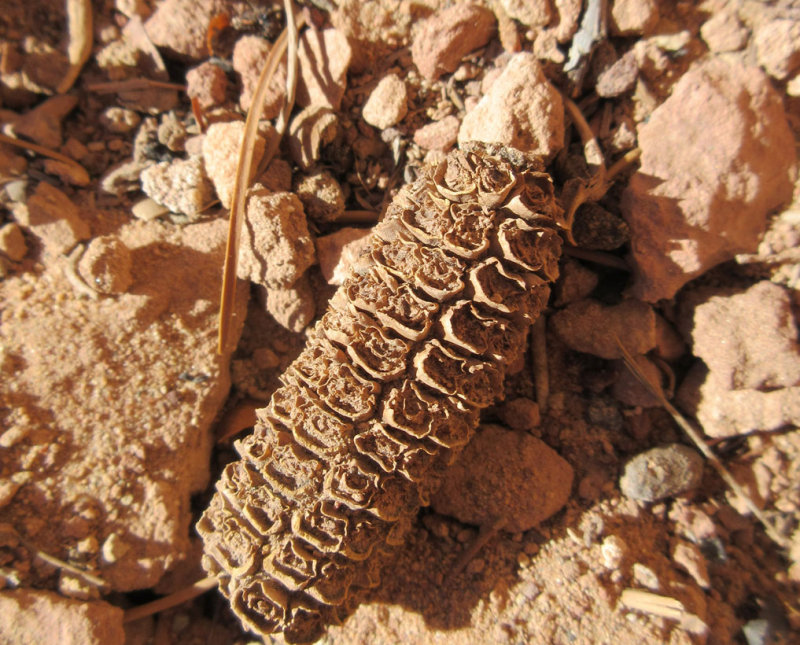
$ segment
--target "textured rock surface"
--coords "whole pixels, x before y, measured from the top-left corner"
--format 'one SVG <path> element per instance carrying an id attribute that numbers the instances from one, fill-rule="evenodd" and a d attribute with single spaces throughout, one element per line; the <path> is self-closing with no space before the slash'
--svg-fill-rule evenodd
<path id="1" fill-rule="evenodd" d="M 204 139 L 202 149 L 206 173 L 211 179 L 221 202 L 225 208 L 230 208 L 235 181 L 235 175 L 238 162 L 238 154 L 244 132 L 244 121 L 233 121 L 231 122 L 215 123 L 209 126 Z M 254 173 L 264 152 L 266 142 L 263 136 L 257 134 L 254 141 L 252 172 Z"/>
<path id="2" fill-rule="evenodd" d="M 658 4 L 657 0 L 614 0 L 610 12 L 612 34 L 628 36 L 650 32 L 659 20 Z"/>
<path id="3" fill-rule="evenodd" d="M 45 250 L 54 255 L 68 252 L 76 243 L 89 237 L 90 229 L 87 223 L 81 217 L 80 211 L 66 194 L 46 182 L 40 182 L 27 202 L 27 209 L 21 211 L 17 218 L 20 224 L 42 240 Z"/>
<path id="4" fill-rule="evenodd" d="M 44 272 L 26 272 L 0 281 L 0 300 L 6 302 L 26 294 L 18 309 L 4 311 L 0 334 L 0 363 L 14 370 L 14 379 L 0 379 L 0 408 L 3 412 L 0 458 L 0 489 L 16 482 L 16 491 L 2 499 L 3 521 L 11 523 L 36 547 L 102 577 L 112 590 L 124 591 L 150 587 L 189 550 L 190 496 L 207 485 L 211 425 L 228 394 L 227 356 L 218 356 L 215 350 L 221 262 L 227 223 L 220 219 L 179 229 L 171 225 L 134 220 L 118 229 L 119 240 L 130 250 L 132 286 L 127 293 L 93 302 L 74 293 L 57 263 Z M 245 291 L 239 290 L 235 303 L 234 344 L 243 323 Z M 102 560 L 99 548 L 114 533 L 117 544 L 114 553 L 123 553 L 113 562 Z"/>
<path id="5" fill-rule="evenodd" d="M 339 110 L 345 89 L 347 73 L 351 58 L 351 49 L 346 37 L 338 30 L 330 28 L 321 30 L 306 30 L 300 38 L 298 53 L 298 67 L 299 73 L 296 94 L 296 103 L 302 107 L 315 106 L 328 107 L 334 110 Z"/>
<path id="6" fill-rule="evenodd" d="M 246 627 L 258 633 L 281 631 L 290 642 L 311 640 L 379 577 L 380 551 L 401 541 L 411 517 L 436 486 L 441 464 L 468 442 L 478 422 L 478 412 L 501 396 L 505 365 L 523 347 L 525 326 L 539 315 L 549 297 L 548 281 L 556 276 L 562 241 L 550 223 L 557 210 L 549 175 L 525 168 L 522 155 L 497 149 L 501 157 L 478 152 L 456 151 L 401 192 L 374 233 L 372 251 L 339 289 L 302 353 L 284 374 L 268 408 L 261 409 L 255 432 L 236 444 L 242 459 L 228 465 L 216 487 L 218 491 L 197 527 L 205 542 L 204 567 L 219 578 L 220 589 Z"/>
<path id="7" fill-rule="evenodd" d="M 407 113 L 407 93 L 405 84 L 401 78 L 395 74 L 390 74 L 383 78 L 370 94 L 362 110 L 362 116 L 366 122 L 380 129 L 384 129 L 399 123 Z"/>
<path id="8" fill-rule="evenodd" d="M 197 100 L 203 109 L 207 109 L 222 105 L 227 98 L 228 84 L 227 76 L 221 66 L 207 61 L 188 71 L 186 75 L 187 87 L 187 95 L 191 98 Z M 234 70 L 236 60 L 234 55 Z"/>
<path id="9" fill-rule="evenodd" d="M 102 601 L 82 602 L 66 598 L 51 592 L 20 589 L 13 591 L 0 591 L 0 643 L 11 645 L 40 645 L 44 643 L 57 643 L 61 645 L 122 645 L 126 642 L 122 621 L 124 612 L 119 608 Z"/>
<path id="10" fill-rule="evenodd" d="M 487 43 L 495 31 L 495 18 L 491 11 L 477 4 L 458 4 L 438 12 L 426 20 L 414 38 L 411 49 L 413 61 L 423 77 L 433 82 L 443 74 L 455 71 L 464 56 Z"/>
<path id="11" fill-rule="evenodd" d="M 449 151 L 456 142 L 460 125 L 458 117 L 451 115 L 437 121 L 429 123 L 417 129 L 414 133 L 414 142 L 421 147 L 430 150 L 445 152 Z"/>
<path id="12" fill-rule="evenodd" d="M 571 304 L 551 317 L 549 322 L 552 329 L 571 349 L 609 359 L 623 357 L 617 342 L 617 338 L 632 355 L 643 354 L 654 348 L 656 343 L 655 324 L 655 314 L 650 306 L 637 300 L 625 300 L 618 305 L 606 306 L 590 298 Z"/>
<path id="13" fill-rule="evenodd" d="M 785 425 L 800 423 L 800 351 L 797 344 L 797 326 L 792 313 L 792 300 L 786 289 L 769 282 L 759 282 L 744 292 L 704 290 L 692 296 L 701 303 L 695 306 L 691 333 L 694 354 L 702 360 L 708 370 L 695 369 L 683 383 L 680 392 L 680 401 L 694 412 L 709 436 L 722 437 L 762 430 L 777 430 Z"/>
<path id="14" fill-rule="evenodd" d="M 321 271 L 328 284 L 341 285 L 349 273 L 351 267 L 359 256 L 370 248 L 371 244 L 369 237 L 371 230 L 349 227 L 345 227 L 334 233 L 317 238 L 316 245 Z"/>
<path id="15" fill-rule="evenodd" d="M 508 16 L 516 20 L 529 27 L 541 27 L 545 26 L 550 22 L 552 15 L 551 3 L 547 0 L 500 0 L 500 3 Z"/>
<path id="16" fill-rule="evenodd" d="M 499 78 L 494 82 L 488 92 L 480 101 L 463 119 L 458 136 L 459 143 L 471 141 L 497 142 L 550 159 L 563 147 L 564 133 L 564 111 L 561 96 L 545 77 L 540 64 L 531 53 L 519 53 L 510 59 Z"/>
<path id="17" fill-rule="evenodd" d="M 265 309 L 279 325 L 292 332 L 299 333 L 305 329 L 314 317 L 316 312 L 314 293 L 307 275 L 303 275 L 290 286 L 286 287 L 274 287 L 266 290 L 265 301 Z"/>
<path id="18" fill-rule="evenodd" d="M 113 235 L 95 237 L 88 245 L 79 262 L 78 269 L 81 276 L 92 288 L 101 293 L 110 294 L 120 294 L 126 292 L 132 282 L 131 270 L 132 262 L 130 251 L 118 237 Z"/>
<path id="19" fill-rule="evenodd" d="M 642 150 L 641 165 L 624 194 L 621 209 L 631 227 L 632 255 L 636 265 L 636 281 L 632 289 L 634 295 L 651 302 L 670 297 L 689 280 L 738 253 L 755 251 L 759 235 L 765 230 L 767 214 L 791 197 L 795 152 L 781 101 L 762 72 L 714 58 L 695 64 L 674 87 L 672 94 L 639 129 L 639 145 Z"/>
<path id="20" fill-rule="evenodd" d="M 212 185 L 205 171 L 203 159 L 199 157 L 191 157 L 187 159 L 177 159 L 151 165 L 141 172 L 142 191 L 157 203 L 162 205 L 174 213 L 183 214 L 195 219 L 212 200 L 214 193 Z"/>
<path id="21" fill-rule="evenodd" d="M 702 25 L 700 34 L 712 52 L 735 51 L 742 48 L 747 43 L 748 31 L 741 22 L 733 8 L 726 8 L 714 14 Z"/>
<path id="22" fill-rule="evenodd" d="M 488 527 L 501 518 L 505 519 L 504 529 L 511 532 L 527 531 L 558 512 L 566 503 L 570 496 L 574 469 L 547 444 L 527 433 L 514 431 L 495 425 L 487 425 L 482 427 L 473 440 L 464 450 L 458 461 L 444 473 L 441 489 L 432 497 L 432 507 L 439 513 L 454 517 L 464 523 Z"/>
<path id="23" fill-rule="evenodd" d="M 257 184 L 248 193 L 245 224 L 242 233 L 240 258 L 238 268 L 238 276 L 273 289 L 291 287 L 315 260 L 314 244 L 309 233 L 302 204 L 295 194 L 286 192 L 274 193 Z"/>
<path id="24" fill-rule="evenodd" d="M 786 18 L 788 19 L 778 19 L 763 23 L 755 30 L 754 35 L 758 63 L 766 70 L 769 75 L 779 80 L 785 80 L 800 68 L 800 22 L 796 19 Z"/>
<path id="25" fill-rule="evenodd" d="M 245 35 L 237 40 L 232 57 L 232 65 L 240 80 L 241 86 L 239 97 L 239 105 L 243 111 L 249 111 L 252 105 L 253 93 L 256 87 L 259 76 L 267 60 L 271 46 L 265 39 L 257 35 Z M 281 62 L 267 88 L 262 111 L 262 119 L 273 119 L 278 116 L 283 100 L 287 78 L 286 62 Z"/>
<path id="26" fill-rule="evenodd" d="M 326 223 L 338 220 L 345 211 L 345 201 L 340 183 L 326 170 L 321 170 L 310 175 L 298 174 L 295 178 L 293 184 L 294 191 L 303 204 L 306 213 L 310 219 L 317 223 Z"/>
<path id="27" fill-rule="evenodd" d="M 626 465 L 620 481 L 620 489 L 625 496 L 633 499 L 650 502 L 672 497 L 696 488 L 702 479 L 703 467 L 703 459 L 697 451 L 682 444 L 672 444 L 651 449 L 632 458 Z"/>

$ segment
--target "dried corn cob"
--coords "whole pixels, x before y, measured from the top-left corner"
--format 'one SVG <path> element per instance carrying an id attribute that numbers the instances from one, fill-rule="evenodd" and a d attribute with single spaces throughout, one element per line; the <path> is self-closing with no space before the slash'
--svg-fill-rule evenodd
<path id="1" fill-rule="evenodd" d="M 559 214 L 550 177 L 522 154 L 499 146 L 473 145 L 453 153 L 400 192 L 373 234 L 371 249 L 333 297 L 328 311 L 319 321 L 306 348 L 286 372 L 268 407 L 260 411 L 254 433 L 235 444 L 242 459 L 227 465 L 211 503 L 197 527 L 205 542 L 204 567 L 219 578 L 220 588 L 246 627 L 260 634 L 282 631 L 288 641 L 303 642 L 317 638 L 328 623 L 344 618 L 358 601 L 359 592 L 377 584 L 382 554 L 401 541 L 410 520 L 436 487 L 440 471 L 471 438 L 483 409 L 502 397 L 505 365 L 521 351 L 528 325 L 542 312 L 549 295 L 548 282 L 557 278 L 561 240 L 555 229 Z"/>

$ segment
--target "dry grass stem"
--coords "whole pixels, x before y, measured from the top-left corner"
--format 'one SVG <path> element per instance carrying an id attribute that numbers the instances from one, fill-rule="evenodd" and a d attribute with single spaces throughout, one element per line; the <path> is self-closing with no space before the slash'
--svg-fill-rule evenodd
<path id="1" fill-rule="evenodd" d="M 42 551 L 29 541 L 23 538 L 18 534 L 19 539 L 25 548 L 31 552 L 37 558 L 58 569 L 66 571 L 75 575 L 100 588 L 106 588 L 106 582 L 99 577 Z"/>
<path id="2" fill-rule="evenodd" d="M 0 133 L 0 143 L 4 143 L 16 147 L 28 150 L 37 154 L 48 157 L 66 164 L 70 166 L 76 173 L 76 179 L 85 179 L 85 183 L 88 184 L 90 180 L 88 172 L 79 164 L 72 159 L 58 152 L 37 144 L 25 141 Z"/>
<path id="3" fill-rule="evenodd" d="M 231 203 L 229 225 L 224 264 L 219 320 L 218 353 L 223 354 L 228 344 L 236 282 L 239 249 L 245 214 L 246 196 L 253 164 L 254 143 L 263 109 L 266 93 L 272 79 L 287 48 L 290 33 L 294 34 L 295 41 L 297 36 L 291 0 L 284 0 L 287 19 L 287 25 L 272 48 L 259 77 L 245 125 L 245 129 L 240 146 L 233 194 Z M 277 140 L 270 149 L 265 151 L 264 158 L 268 160 L 277 148 Z"/>
<path id="4" fill-rule="evenodd" d="M 65 76 L 57 87 L 57 92 L 63 94 L 70 90 L 92 52 L 93 42 L 93 21 L 91 0 L 66 0 L 66 12 L 68 21 L 69 43 L 67 49 L 67 55 L 70 66 Z"/>
<path id="5" fill-rule="evenodd" d="M 506 524 L 509 519 L 504 516 L 497 519 L 492 523 L 481 527 L 478 535 L 475 539 L 458 558 L 450 570 L 445 583 L 450 584 L 456 576 L 460 574 L 469 563 L 495 534 L 496 535 Z"/>
<path id="6" fill-rule="evenodd" d="M 751 512 L 762 524 L 768 537 L 780 547 L 789 548 L 790 544 L 788 540 L 777 532 L 766 516 L 724 465 L 700 435 L 689 422 L 666 398 L 660 388 L 654 386 L 640 368 L 631 355 L 618 338 L 615 338 L 627 366 L 636 377 L 671 415 L 675 421 L 685 432 L 718 473 L 723 480 L 735 494 L 741 498 Z"/>
<path id="7" fill-rule="evenodd" d="M 174 607 L 184 603 L 216 587 L 218 583 L 216 577 L 213 576 L 202 579 L 190 586 L 155 601 L 138 606 L 125 612 L 123 619 L 123 623 L 129 623 Z"/>
<path id="8" fill-rule="evenodd" d="M 580 248 L 575 246 L 564 245 L 564 254 L 579 259 L 628 272 L 632 271 L 630 267 L 624 259 L 609 253 Z"/>

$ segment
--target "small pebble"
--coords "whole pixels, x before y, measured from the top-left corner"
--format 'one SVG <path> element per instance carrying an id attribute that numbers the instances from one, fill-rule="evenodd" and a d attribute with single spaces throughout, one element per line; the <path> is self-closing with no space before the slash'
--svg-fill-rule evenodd
<path id="1" fill-rule="evenodd" d="M 466 571 L 471 574 L 476 574 L 481 573 L 485 569 L 486 563 L 484 559 L 480 558 L 474 558 L 467 564 Z"/>
<path id="2" fill-rule="evenodd" d="M 601 546 L 601 553 L 605 567 L 611 570 L 619 569 L 628 550 L 627 544 L 619 537 L 615 535 L 611 535 L 604 539 Z"/>
<path id="3" fill-rule="evenodd" d="M 125 293 L 132 283 L 132 258 L 129 250 L 118 237 L 110 235 L 95 238 L 90 242 L 78 264 L 78 272 L 86 283 L 92 288 L 101 293 L 115 295 Z"/>
<path id="4" fill-rule="evenodd" d="M 638 562 L 633 564 L 632 570 L 634 580 L 637 584 L 653 591 L 658 591 L 661 586 L 657 574 L 650 568 Z"/>
<path id="5" fill-rule="evenodd" d="M 171 212 L 184 214 L 191 218 L 198 218 L 204 207 L 213 199 L 213 189 L 204 169 L 203 161 L 199 156 L 186 159 L 177 159 L 154 164 L 142 171 L 141 175 L 142 191 L 155 201 L 169 209 Z"/>
<path id="6" fill-rule="evenodd" d="M 123 542 L 117 533 L 111 533 L 104 542 L 101 548 L 101 560 L 106 564 L 113 564 L 126 554 L 130 550 L 130 546 Z"/>
<path id="7" fill-rule="evenodd" d="M 0 252 L 13 261 L 21 261 L 27 252 L 27 247 L 22 230 L 17 223 L 11 222 L 0 227 Z"/>
<path id="8" fill-rule="evenodd" d="M 117 152 L 121 150 L 126 147 L 127 143 L 123 140 L 118 138 L 114 138 L 107 141 L 107 146 L 108 150 Z"/>
<path id="9" fill-rule="evenodd" d="M 127 134 L 133 131 L 141 122 L 141 118 L 134 110 L 113 106 L 106 109 L 100 116 L 100 121 L 106 128 L 110 132 L 117 134 Z"/>
<path id="10" fill-rule="evenodd" d="M 456 535 L 456 540 L 461 543 L 465 543 L 471 539 L 472 539 L 473 533 L 471 529 L 466 528 L 459 531 Z"/>
<path id="11" fill-rule="evenodd" d="M 625 496 L 637 500 L 651 502 L 672 497 L 693 489 L 699 485 L 703 474 L 703 459 L 697 451 L 681 444 L 671 444 L 649 450 L 634 457 L 626 464 L 620 482 L 620 489 Z"/>
<path id="12" fill-rule="evenodd" d="M 363 107 L 362 116 L 366 122 L 381 130 L 395 125 L 401 121 L 407 113 L 407 93 L 406 86 L 402 79 L 394 73 L 384 77 L 373 90 Z"/>
<path id="13" fill-rule="evenodd" d="M 698 585 L 704 589 L 710 589 L 711 584 L 706 561 L 700 550 L 695 544 L 682 540 L 678 540 L 674 546 L 672 556 L 673 560 L 678 567 L 682 569 L 692 577 Z"/>
<path id="14" fill-rule="evenodd" d="M 294 181 L 294 191 L 303 204 L 306 215 L 316 223 L 326 223 L 335 221 L 341 217 L 345 210 L 345 201 L 341 186 L 331 173 L 326 170 L 322 170 L 311 174 L 299 174 Z"/>
<path id="15" fill-rule="evenodd" d="M 460 121 L 455 115 L 449 115 L 438 121 L 431 122 L 417 129 L 414 133 L 413 138 L 415 143 L 422 148 L 428 150 L 432 150 L 444 152 L 448 151 L 457 142 L 458 131 L 460 127 Z"/>
<path id="16" fill-rule="evenodd" d="M 188 71 L 186 75 L 187 87 L 187 95 L 192 99 L 196 99 L 202 109 L 206 110 L 224 103 L 227 95 L 228 85 L 227 75 L 219 65 L 207 61 Z"/>
<path id="17" fill-rule="evenodd" d="M 538 403 L 526 397 L 520 397 L 506 402 L 499 410 L 500 418 L 511 428 L 515 430 L 526 431 L 530 431 L 539 426 L 540 422 L 540 415 Z"/>
<path id="18" fill-rule="evenodd" d="M 461 3 L 434 13 L 421 24 L 412 42 L 411 51 L 413 61 L 422 76 L 432 82 L 445 73 L 455 71 L 465 55 L 487 43 L 495 33 L 496 25 L 494 14 L 488 9 L 475 4 Z"/>

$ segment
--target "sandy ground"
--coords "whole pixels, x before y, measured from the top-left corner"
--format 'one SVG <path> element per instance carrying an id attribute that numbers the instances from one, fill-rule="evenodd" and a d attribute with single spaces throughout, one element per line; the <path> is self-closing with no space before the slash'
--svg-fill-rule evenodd
<path id="1" fill-rule="evenodd" d="M 320 643 L 781 643 L 800 638 L 800 363 L 796 317 L 800 279 L 800 190 L 796 169 L 800 114 L 800 11 L 790 2 L 559 1 L 450 3 L 437 0 L 315 3 L 303 8 L 296 102 L 275 158 L 253 176 L 228 346 L 216 353 L 218 300 L 238 148 L 257 78 L 285 21 L 281 6 L 229 0 L 107 0 L 92 3 L 91 52 L 70 90 L 58 93 L 80 34 L 78 15 L 44 0 L 6 0 L 0 13 L 0 122 L 4 135 L 62 154 L 61 159 L 0 141 L 0 643 L 243 643 L 252 641 L 216 590 L 159 614 L 123 624 L 125 611 L 203 579 L 202 542 L 194 528 L 225 465 L 236 457 L 230 440 L 247 435 L 265 405 L 397 190 L 455 147 L 470 140 L 495 141 L 539 156 L 551 177 L 564 207 L 598 169 L 598 149 L 609 167 L 638 148 L 640 156 L 576 212 L 547 312 L 508 371 L 504 399 L 482 412 L 479 434 L 448 473 L 440 493 L 414 517 L 403 545 L 386 555 L 380 584 L 361 596 L 344 623 L 327 627 Z M 625 365 L 615 337 L 621 338 L 641 368 L 696 427 L 768 522 L 768 530 Z M 255 149 L 256 160 L 275 138 L 288 70 L 284 62 L 269 87 Z M 565 97 L 572 97 L 596 139 L 587 147 Z M 591 20 L 598 5 L 607 5 L 606 19 Z"/>

